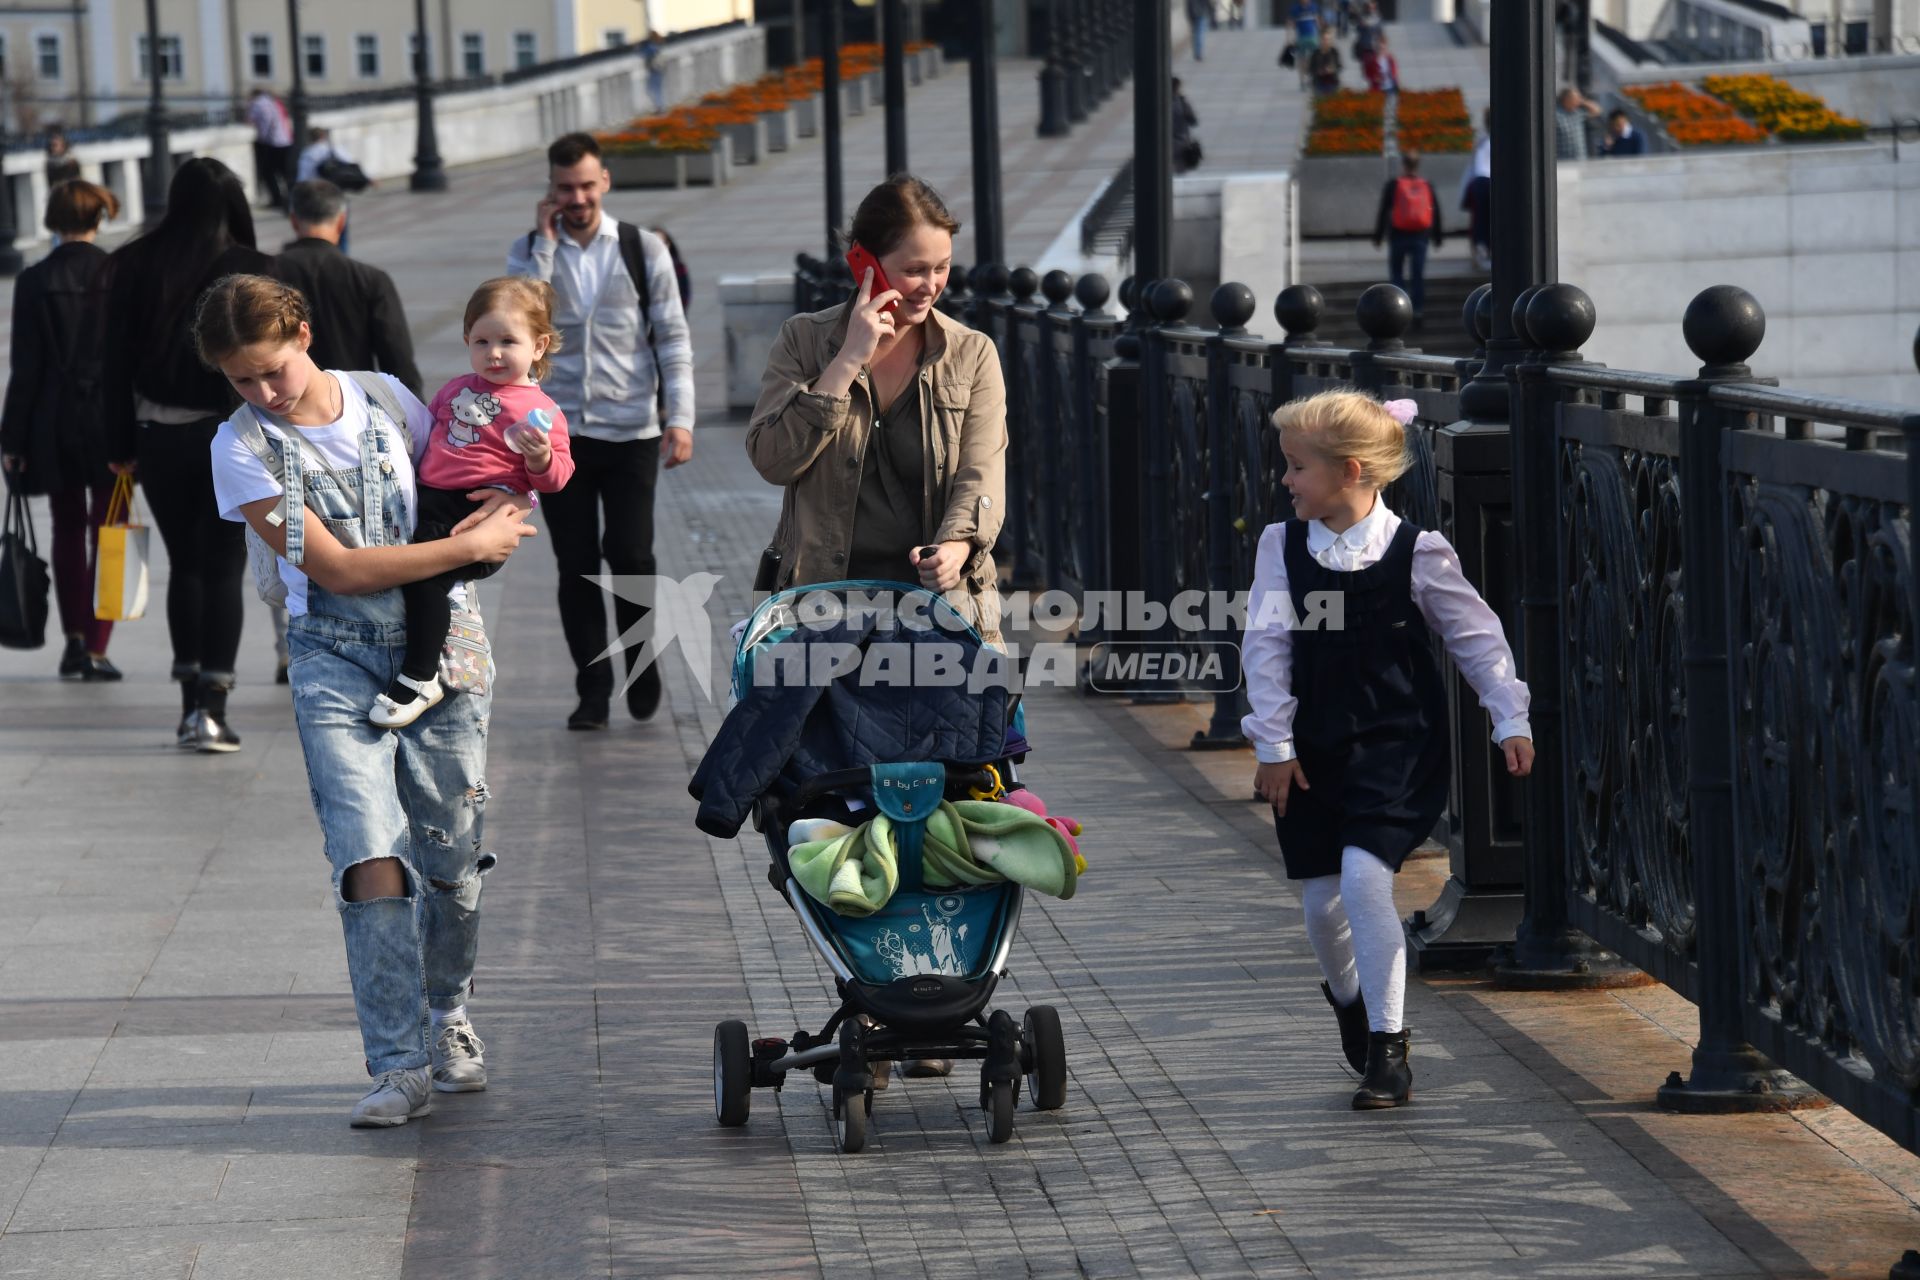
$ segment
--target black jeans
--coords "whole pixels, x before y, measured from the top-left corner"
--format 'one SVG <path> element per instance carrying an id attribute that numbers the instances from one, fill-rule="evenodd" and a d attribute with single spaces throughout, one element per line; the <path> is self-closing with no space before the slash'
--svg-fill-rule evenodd
<path id="1" fill-rule="evenodd" d="M 1390 234 L 1389 254 L 1390 260 L 1390 282 L 1408 292 L 1415 318 L 1421 316 L 1424 308 L 1424 273 L 1430 232 L 1393 230 Z"/>
<path id="2" fill-rule="evenodd" d="M 209 465 L 210 446 L 221 419 L 214 418 L 181 425 L 141 423 L 136 472 L 169 557 L 167 613 L 176 680 L 198 675 L 212 683 L 230 687 L 241 636 L 243 616 L 243 580 L 248 570 L 243 525 L 220 518 Z"/>
<path id="3" fill-rule="evenodd" d="M 581 699 L 610 700 L 615 685 L 612 661 L 597 661 L 609 644 L 603 587 L 593 580 L 603 568 L 616 578 L 655 574 L 653 508 L 661 445 L 658 439 L 612 443 L 573 434 L 570 440 L 576 471 L 561 492 L 542 497 L 541 504 L 559 568 L 558 602 L 564 634 L 577 671 L 576 689 Z M 639 583 L 615 583 L 614 614 L 621 637 L 643 623 L 651 609 L 651 593 L 639 591 Z"/>
<path id="4" fill-rule="evenodd" d="M 437 674 L 442 651 L 451 623 L 452 604 L 447 593 L 458 583 L 491 576 L 500 565 L 472 563 L 434 577 L 402 585 L 401 590 L 406 610 L 406 639 L 401 673 L 420 683 Z M 418 513 L 412 543 L 446 539 L 452 528 L 474 511 L 480 504 L 466 497 L 466 490 L 443 490 L 421 484 L 416 491 Z"/>

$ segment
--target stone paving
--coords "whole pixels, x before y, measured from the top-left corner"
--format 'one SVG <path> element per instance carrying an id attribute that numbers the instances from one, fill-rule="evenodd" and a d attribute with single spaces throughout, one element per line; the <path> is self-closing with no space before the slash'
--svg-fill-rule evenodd
<path id="1" fill-rule="evenodd" d="M 1920 1163 L 1840 1113 L 1719 1120 L 1663 1116 L 1650 1090 L 1686 1058 L 1691 1008 L 1663 990 L 1573 997 L 1497 993 L 1472 980 L 1412 985 L 1416 1105 L 1358 1116 L 1266 815 L 1247 796 L 1248 755 L 1182 752 L 1203 707 L 1128 707 L 1042 690 L 1029 703 L 1036 751 L 1024 776 L 1058 810 L 1084 819 L 1091 870 L 1071 903 L 1032 897 L 997 1005 L 1059 1007 L 1071 1066 L 1067 1109 L 1021 1113 L 1010 1145 L 987 1145 L 973 1078 L 897 1082 L 877 1100 L 868 1152 L 836 1155 L 824 1090 L 797 1074 L 780 1095 L 756 1091 L 748 1127 L 721 1131 L 711 1119 L 711 1027 L 740 1016 L 760 1035 L 817 1027 L 830 1008 L 830 979 L 766 880 L 758 837 L 719 842 L 695 831 L 684 782 L 723 716 L 685 661 L 670 658 L 663 714 L 587 736 L 562 729 L 572 684 L 554 615 L 552 558 L 535 542 L 483 594 L 502 668 L 491 739 L 489 842 L 502 859 L 490 881 L 475 1013 L 494 1078 L 487 1093 L 439 1097 L 434 1116 L 391 1132 L 350 1131 L 343 1114 L 364 1086 L 337 924 L 285 693 L 272 685 L 264 608 L 252 607 L 234 711 L 246 748 L 234 757 L 182 757 L 169 746 L 175 701 L 159 608 L 115 637 L 125 685 L 62 685 L 49 678 L 56 651 L 0 656 L 0 1277 L 337 1278 L 967 1275 L 1481 1277 L 1876 1275 L 1914 1240 Z M 378 193 L 361 203 L 355 247 L 402 279 L 430 380 L 458 370 L 458 305 L 532 210 L 538 158 L 457 173 L 455 201 Z M 716 664 L 779 500 L 745 463 L 739 424 L 704 424 L 695 465 L 663 479 L 658 521 L 662 573 L 720 575 L 709 606 Z M 782 261 L 817 238 L 803 152 L 719 194 L 676 194 L 657 203 L 695 262 L 703 400 L 718 402 L 714 275 Z M 956 196 L 964 184 L 963 75 L 918 90 L 915 146 Z M 1022 163 L 1069 155 L 1080 201 L 1107 170 L 1090 158 L 1125 106 L 1118 98 L 1086 133 Z M 1002 65 L 1010 155 L 1031 140 L 1029 67 Z M 1401 878 L 1408 906 L 1430 901 L 1440 866 L 1424 860 Z M 849 128 L 849 154 L 878 150 L 879 120 L 869 115 Z M 1050 239 L 1038 216 L 1010 221 L 1010 244 Z"/>

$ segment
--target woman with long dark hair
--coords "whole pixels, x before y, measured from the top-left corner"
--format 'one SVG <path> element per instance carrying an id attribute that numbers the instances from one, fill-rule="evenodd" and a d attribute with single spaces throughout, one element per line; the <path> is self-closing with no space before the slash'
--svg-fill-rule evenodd
<path id="1" fill-rule="evenodd" d="M 169 189 L 166 213 L 158 225 L 113 254 L 105 365 L 105 408 L 111 465 L 116 472 L 137 472 L 169 557 L 167 616 L 173 655 L 172 675 L 182 688 L 182 716 L 176 730 L 177 745 L 209 754 L 236 751 L 241 741 L 227 724 L 227 703 L 240 641 L 246 550 L 241 526 L 219 517 L 208 455 L 216 429 L 238 401 L 224 376 L 201 365 L 190 336 L 195 305 L 209 284 L 232 273 L 265 274 L 272 259 L 256 250 L 254 226 L 244 184 L 228 167 L 210 158 L 193 158 L 179 167 Z"/>
<path id="2" fill-rule="evenodd" d="M 74 179 L 58 184 L 50 193 L 44 223 L 60 242 L 46 257 L 20 274 L 15 287 L 9 380 L 0 425 L 0 447 L 9 486 L 48 497 L 52 529 L 52 558 L 57 602 L 66 645 L 58 670 L 62 679 L 119 680 L 122 675 L 105 656 L 112 623 L 95 619 L 92 596 L 98 531 L 112 490 L 102 413 L 100 353 L 106 313 L 105 274 L 109 256 L 93 242 L 101 222 L 116 215 L 119 203 L 110 190 Z"/>

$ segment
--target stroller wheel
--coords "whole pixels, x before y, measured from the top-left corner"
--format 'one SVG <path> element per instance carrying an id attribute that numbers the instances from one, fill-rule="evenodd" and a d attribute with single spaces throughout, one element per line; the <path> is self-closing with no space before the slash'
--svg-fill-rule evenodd
<path id="1" fill-rule="evenodd" d="M 752 1081 L 752 1059 L 747 1027 L 742 1021 L 719 1022 L 714 1035 L 714 1091 L 716 1120 L 723 1127 L 737 1127 L 745 1124 L 749 1116 Z"/>
<path id="2" fill-rule="evenodd" d="M 1023 1048 L 1028 1056 L 1027 1090 L 1036 1110 L 1054 1110 L 1064 1106 L 1066 1098 L 1066 1069 L 1063 1034 L 1057 1010 L 1050 1006 L 1036 1006 L 1027 1009 L 1022 1030 Z"/>
<path id="3" fill-rule="evenodd" d="M 869 1090 L 844 1098 L 836 1092 L 835 1099 L 837 1142 L 842 1153 L 853 1154 L 860 1152 L 865 1147 L 872 1095 Z"/>
<path id="4" fill-rule="evenodd" d="M 986 1095 L 987 1134 L 990 1143 L 996 1145 L 1003 1144 L 1011 1138 L 1014 1126 L 1014 1084 L 1010 1081 L 998 1081 L 987 1086 Z"/>

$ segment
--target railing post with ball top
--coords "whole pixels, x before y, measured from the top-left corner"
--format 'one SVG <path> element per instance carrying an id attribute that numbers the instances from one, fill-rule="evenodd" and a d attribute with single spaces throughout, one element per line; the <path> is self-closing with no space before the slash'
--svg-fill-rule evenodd
<path id="1" fill-rule="evenodd" d="M 1209 305 L 1217 330 L 1207 341 L 1206 439 L 1208 452 L 1207 503 L 1209 614 L 1208 648 L 1224 664 L 1215 689 L 1213 711 L 1207 728 L 1196 731 L 1189 746 L 1197 750 L 1239 749 L 1246 745 L 1239 725 L 1245 707 L 1236 631 L 1224 614 L 1223 602 L 1241 585 L 1234 582 L 1234 442 L 1237 435 L 1230 383 L 1230 339 L 1246 336 L 1246 324 L 1257 308 L 1254 292 L 1242 283 L 1227 282 L 1214 289 Z"/>
<path id="2" fill-rule="evenodd" d="M 1729 654 L 1728 497 L 1722 459 L 1728 433 L 1743 424 L 1741 411 L 1713 406 L 1708 396 L 1714 385 L 1756 381 L 1747 363 L 1765 336 L 1765 315 L 1756 298 L 1735 286 L 1710 286 L 1691 301 L 1683 319 L 1683 337 L 1702 365 L 1697 378 L 1681 384 L 1676 400 L 1680 441 L 1679 474 L 1682 521 L 1682 574 L 1688 588 L 1684 621 L 1689 834 L 1692 845 L 1700 1032 L 1687 1078 L 1674 1071 L 1656 1096 L 1663 1109 L 1690 1113 L 1771 1112 L 1822 1104 L 1820 1097 L 1750 1044 L 1741 1026 L 1745 967 L 1734 836 L 1734 698 Z"/>

